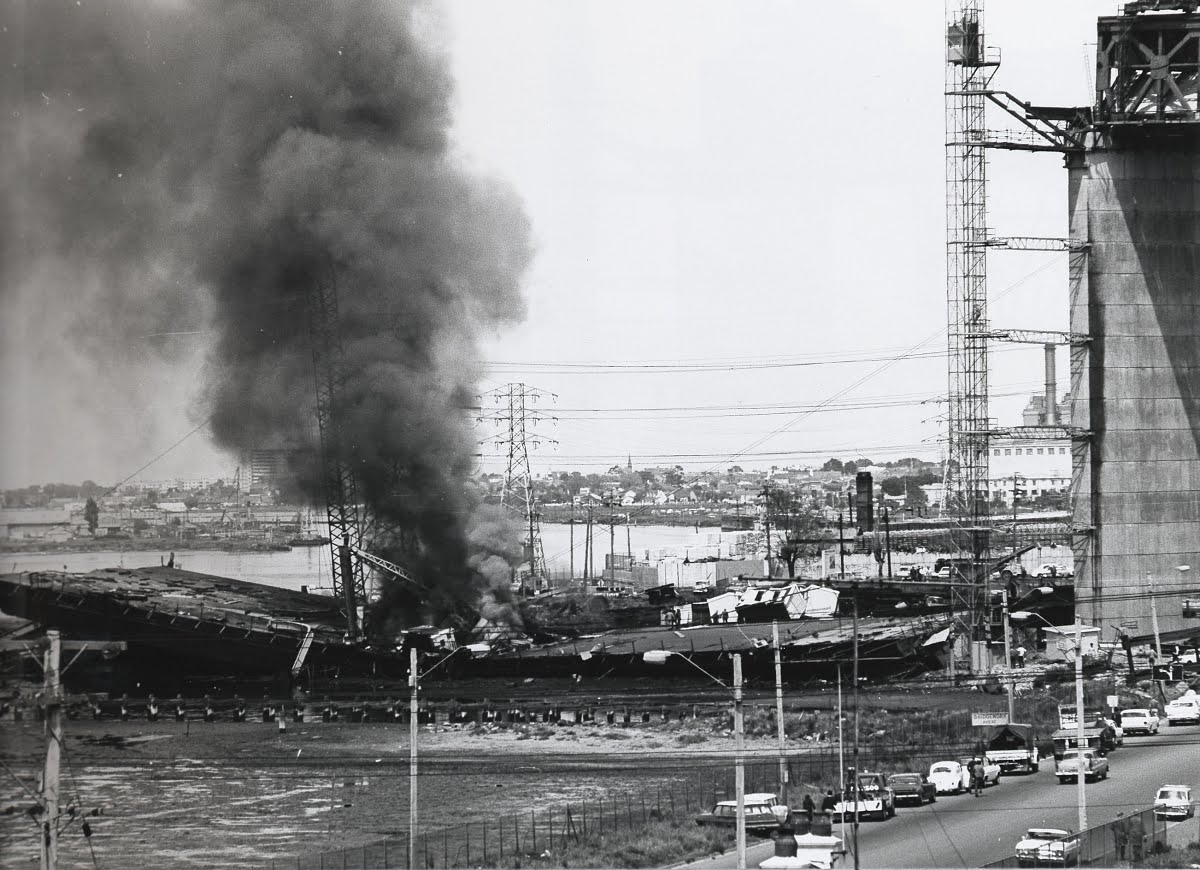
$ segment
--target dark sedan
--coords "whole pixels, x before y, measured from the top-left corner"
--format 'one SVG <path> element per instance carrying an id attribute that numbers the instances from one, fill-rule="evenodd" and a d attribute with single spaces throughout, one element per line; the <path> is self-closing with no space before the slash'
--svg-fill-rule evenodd
<path id="1" fill-rule="evenodd" d="M 896 803 L 909 802 L 919 805 L 924 804 L 927 800 L 931 803 L 936 801 L 936 787 L 924 774 L 912 772 L 894 774 L 889 777 L 888 783 L 894 794 Z"/>

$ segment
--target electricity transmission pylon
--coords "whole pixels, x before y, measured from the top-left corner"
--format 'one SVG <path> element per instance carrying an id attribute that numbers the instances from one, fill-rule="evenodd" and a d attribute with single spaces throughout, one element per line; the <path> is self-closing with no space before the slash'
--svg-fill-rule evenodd
<path id="1" fill-rule="evenodd" d="M 540 530 L 540 514 L 537 509 L 529 460 L 529 444 L 539 448 L 542 443 L 558 443 L 539 434 L 534 427 L 544 421 L 556 422 L 556 418 L 544 414 L 536 405 L 547 398 L 556 399 L 556 395 L 519 383 L 511 383 L 484 394 L 480 400 L 493 399 L 494 410 L 481 412 L 479 420 L 494 422 L 501 430 L 492 443 L 503 450 L 507 460 L 501 504 L 521 516 L 526 535 L 524 542 L 524 557 L 528 567 L 528 576 L 536 587 L 543 585 L 547 575 Z"/>

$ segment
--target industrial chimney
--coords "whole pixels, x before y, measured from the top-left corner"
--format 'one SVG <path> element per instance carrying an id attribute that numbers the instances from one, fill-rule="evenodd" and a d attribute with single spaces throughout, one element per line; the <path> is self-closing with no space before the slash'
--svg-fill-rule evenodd
<path id="1" fill-rule="evenodd" d="M 1056 386 L 1056 370 L 1055 345 L 1047 343 L 1044 347 L 1045 359 L 1045 425 L 1050 426 L 1058 425 L 1058 421 Z"/>

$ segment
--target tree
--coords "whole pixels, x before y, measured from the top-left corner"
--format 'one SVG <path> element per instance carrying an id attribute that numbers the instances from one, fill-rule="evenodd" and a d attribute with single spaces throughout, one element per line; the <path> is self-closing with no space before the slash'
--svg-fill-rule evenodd
<path id="1" fill-rule="evenodd" d="M 89 533 L 94 535 L 98 527 L 99 519 L 99 508 L 94 498 L 89 497 L 85 503 L 84 512 L 84 517 L 88 527 Z"/>
<path id="2" fill-rule="evenodd" d="M 848 461 L 843 464 L 841 471 L 845 474 L 853 474 L 857 473 L 858 465 L 853 461 Z"/>
<path id="3" fill-rule="evenodd" d="M 844 466 L 841 460 L 835 458 L 831 458 L 824 463 L 821 469 L 823 471 L 832 471 L 839 472 L 843 471 Z"/>
<path id="4" fill-rule="evenodd" d="M 815 517 L 805 506 L 798 494 L 782 489 L 772 489 L 767 492 L 766 515 L 774 530 L 773 538 L 781 542 L 778 546 L 777 555 L 787 564 L 789 580 L 795 578 L 795 565 L 800 556 L 815 554 L 815 546 L 807 542 L 812 539 L 818 527 Z"/>

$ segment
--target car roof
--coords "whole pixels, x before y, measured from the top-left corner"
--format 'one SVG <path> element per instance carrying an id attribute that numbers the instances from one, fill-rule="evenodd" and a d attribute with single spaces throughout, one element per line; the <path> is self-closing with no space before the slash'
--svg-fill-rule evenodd
<path id="1" fill-rule="evenodd" d="M 777 801 L 777 796 L 773 793 L 749 793 L 744 795 L 744 800 L 749 801 Z"/>
<path id="2" fill-rule="evenodd" d="M 1027 832 L 1027 836 L 1041 839 L 1057 839 L 1073 835 L 1071 831 L 1063 829 L 1037 828 L 1030 828 Z"/>
<path id="3" fill-rule="evenodd" d="M 1191 786 L 1186 785 L 1170 784 L 1165 784 L 1160 787 L 1160 791 L 1168 789 L 1189 790 L 1191 789 Z"/>

